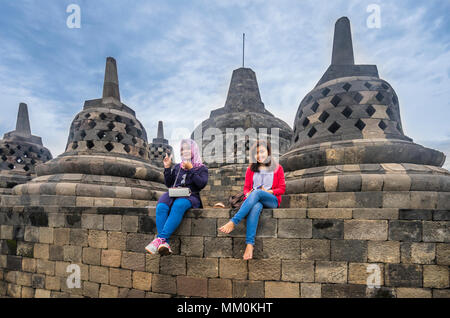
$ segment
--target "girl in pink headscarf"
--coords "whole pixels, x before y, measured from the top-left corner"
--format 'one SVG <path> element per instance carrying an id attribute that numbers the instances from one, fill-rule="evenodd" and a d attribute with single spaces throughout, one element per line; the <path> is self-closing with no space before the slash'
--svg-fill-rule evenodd
<path id="1" fill-rule="evenodd" d="M 164 171 L 165 183 L 167 187 L 189 187 L 191 191 L 190 197 L 169 197 L 168 192 L 164 193 L 158 201 L 156 208 L 156 213 L 157 237 L 145 248 L 149 253 L 154 254 L 157 252 L 161 255 L 168 255 L 172 253 L 169 243 L 169 239 L 173 232 L 177 229 L 181 222 L 186 211 L 191 208 L 201 208 L 203 207 L 199 192 L 206 186 L 208 179 L 208 168 L 203 164 L 197 143 L 191 139 L 182 139 L 180 147 L 181 163 L 177 164 L 171 170 L 172 161 L 168 154 L 164 159 Z"/>

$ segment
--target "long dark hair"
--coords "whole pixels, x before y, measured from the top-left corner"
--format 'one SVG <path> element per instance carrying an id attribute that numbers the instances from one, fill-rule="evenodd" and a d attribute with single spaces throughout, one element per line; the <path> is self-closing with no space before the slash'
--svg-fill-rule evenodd
<path id="1" fill-rule="evenodd" d="M 254 146 L 250 149 L 250 161 L 252 158 L 256 161 L 250 163 L 250 170 L 254 172 L 258 172 L 261 165 L 266 166 L 270 166 L 272 163 L 272 159 L 271 155 L 272 153 L 270 143 L 266 143 L 266 142 L 262 140 L 258 140 Z M 268 158 L 265 158 L 267 162 L 263 163 L 259 163 L 257 160 L 257 153 L 260 146 L 262 146 L 266 148 L 268 153 Z"/>

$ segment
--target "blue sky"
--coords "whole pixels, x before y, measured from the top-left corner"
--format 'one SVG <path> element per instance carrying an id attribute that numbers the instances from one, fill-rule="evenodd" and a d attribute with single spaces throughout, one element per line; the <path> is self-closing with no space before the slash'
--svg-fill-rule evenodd
<path id="1" fill-rule="evenodd" d="M 209 116 L 210 111 L 224 105 L 232 70 L 241 66 L 242 32 L 246 32 L 246 65 L 256 72 L 263 101 L 269 111 L 287 122 L 291 127 L 300 101 L 315 85 L 330 63 L 334 22 L 341 16 L 348 16 L 351 22 L 356 64 L 377 64 L 381 78 L 391 83 L 399 97 L 403 128 L 406 134 L 416 142 L 450 154 L 450 1 L 324 1 L 279 0 L 275 1 L 211 0 L 185 1 L 51 0 L 42 1 L 24 0 L 11 1 L 0 0 L 0 134 L 14 130 L 19 102 L 28 103 L 33 134 L 40 136 L 55 157 L 64 151 L 71 121 L 82 108 L 85 100 L 101 97 L 105 58 L 112 55 L 117 60 L 122 101 L 134 109 L 147 131 L 150 140 L 155 137 L 158 119 L 164 121 L 166 136 L 174 146 L 180 138 L 189 135 L 194 127 Z M 81 29 L 68 29 L 66 7 L 73 3 L 81 7 Z M 366 21 L 370 14 L 366 10 L 369 4 L 379 4 L 381 11 L 381 28 L 368 28 Z M 444 166 L 450 169 L 449 158 Z"/>

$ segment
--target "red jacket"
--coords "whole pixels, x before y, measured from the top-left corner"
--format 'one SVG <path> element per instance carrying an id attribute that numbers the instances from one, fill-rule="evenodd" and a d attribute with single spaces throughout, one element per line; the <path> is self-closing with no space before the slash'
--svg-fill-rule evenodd
<path id="1" fill-rule="evenodd" d="M 274 172 L 274 177 L 271 191 L 272 190 L 278 201 L 278 207 L 280 206 L 281 202 L 281 197 L 285 192 L 286 186 L 285 184 L 284 171 L 281 165 L 278 164 L 277 168 Z M 244 189 L 243 193 L 247 195 L 247 193 L 251 191 L 253 188 L 253 178 L 254 172 L 250 170 L 250 165 L 247 169 L 245 177 Z"/>

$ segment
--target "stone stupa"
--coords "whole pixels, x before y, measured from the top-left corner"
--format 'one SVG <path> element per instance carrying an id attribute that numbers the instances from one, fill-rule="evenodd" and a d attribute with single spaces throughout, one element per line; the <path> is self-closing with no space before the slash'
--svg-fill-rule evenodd
<path id="1" fill-rule="evenodd" d="M 229 196 L 241 191 L 244 183 L 245 172 L 249 163 L 249 149 L 257 137 L 272 144 L 272 151 L 275 156 L 282 154 L 288 150 L 293 132 L 289 125 L 269 112 L 262 101 L 255 73 L 252 69 L 242 67 L 233 71 L 228 93 L 224 107 L 211 111 L 209 118 L 201 123 L 194 131 L 190 137 L 198 141 L 198 136 L 202 136 L 203 158 L 209 169 L 209 182 L 205 189 L 208 194 L 204 201 L 208 206 L 220 202 L 227 205 Z M 222 151 L 212 146 L 212 139 L 204 133 L 209 130 L 221 134 L 223 142 Z M 234 140 L 227 140 L 227 128 L 235 131 Z M 256 135 L 245 135 L 246 131 L 253 129 Z M 244 132 L 243 137 L 240 137 L 239 131 Z M 272 133 L 279 138 L 271 138 Z M 216 157 L 217 152 L 224 155 Z M 218 137 L 213 134 L 213 138 Z"/>
<path id="2" fill-rule="evenodd" d="M 153 138 L 152 142 L 149 145 L 149 156 L 152 164 L 158 167 L 163 168 L 163 160 L 166 154 L 173 154 L 173 149 L 171 145 L 169 145 L 168 140 L 164 138 L 164 133 L 163 122 L 159 120 L 158 125 L 157 138 Z"/>
<path id="3" fill-rule="evenodd" d="M 30 126 L 27 103 L 20 103 L 17 117 L 16 130 L 6 133 L 0 143 L 0 194 L 10 194 L 12 188 L 16 185 L 25 183 L 35 176 L 35 166 L 52 159 L 52 156 L 49 150 L 43 146 L 41 137 L 32 135 Z"/>
<path id="4" fill-rule="evenodd" d="M 82 111 L 77 114 L 71 125 L 69 136 L 65 152 L 56 158 L 40 166 L 36 170 L 38 177 L 26 184 L 17 186 L 12 190 L 16 197 L 3 198 L 6 204 L 26 204 L 69 206 L 146 206 L 155 201 L 166 188 L 161 170 L 150 163 L 146 131 L 135 115 L 134 111 L 120 101 L 119 87 L 116 62 L 114 58 L 107 57 L 102 99 L 86 100 Z"/>

